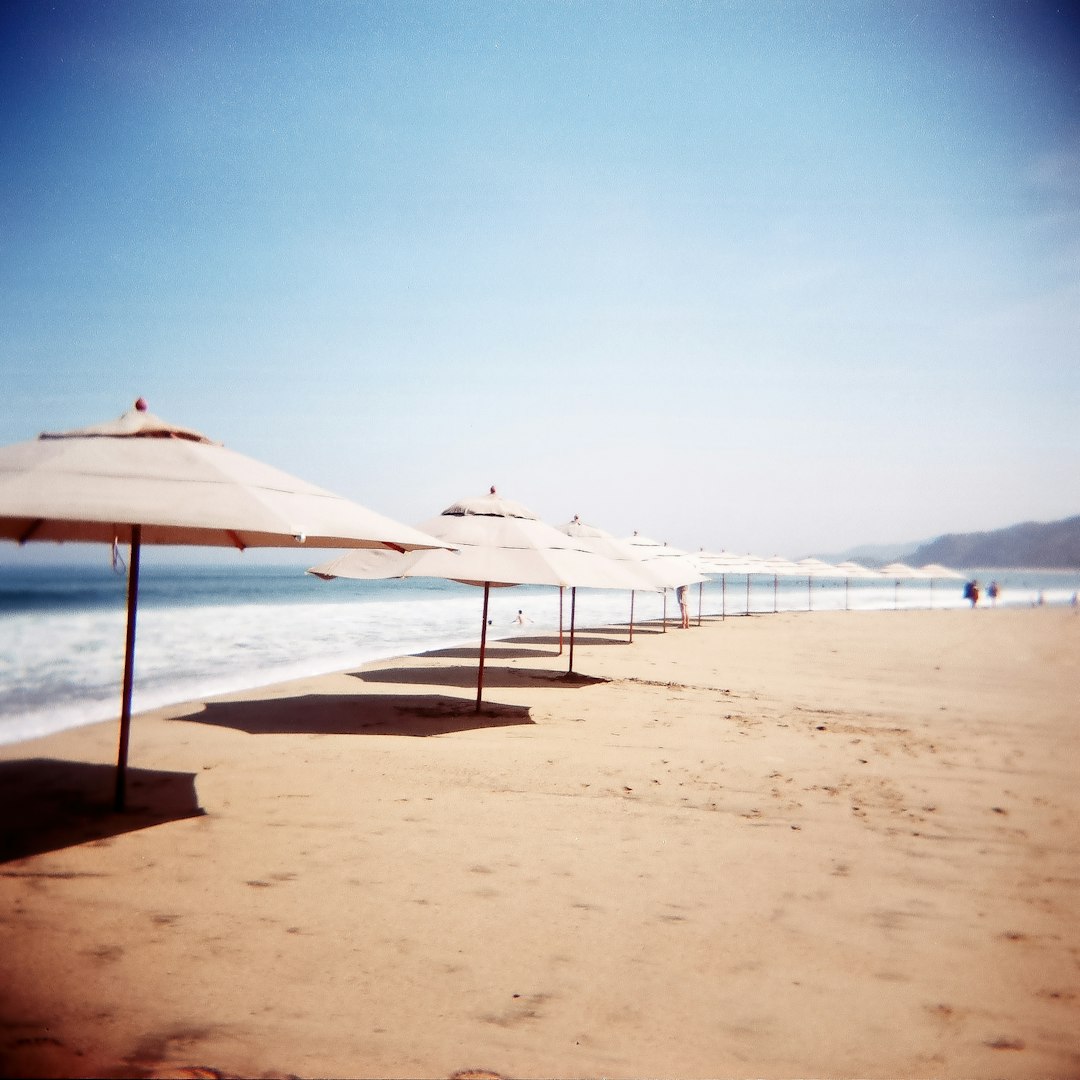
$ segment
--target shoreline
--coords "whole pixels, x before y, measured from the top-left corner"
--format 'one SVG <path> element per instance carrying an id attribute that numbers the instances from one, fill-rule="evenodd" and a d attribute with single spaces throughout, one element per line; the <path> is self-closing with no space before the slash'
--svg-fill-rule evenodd
<path id="1" fill-rule="evenodd" d="M 3 994 L 3 1074 L 164 1076 L 197 1065 L 241 1076 L 446 1076 L 471 1067 L 506 1076 L 1066 1076 L 1080 1071 L 1080 936 L 1072 916 L 1080 842 L 1076 707 L 1080 620 L 1069 608 L 796 613 L 707 619 L 689 631 L 636 626 L 633 646 L 605 628 L 578 629 L 573 679 L 547 631 L 492 642 L 482 712 L 475 714 L 475 645 L 380 662 L 136 715 L 132 726 L 130 816 L 93 811 L 111 792 L 115 720 L 0 748 L 0 800 L 8 824 L 0 946 L 11 974 Z"/>

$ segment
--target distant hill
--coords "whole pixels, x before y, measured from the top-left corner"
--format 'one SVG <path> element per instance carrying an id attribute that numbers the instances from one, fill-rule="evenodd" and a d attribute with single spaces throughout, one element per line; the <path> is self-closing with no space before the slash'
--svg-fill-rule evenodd
<path id="1" fill-rule="evenodd" d="M 944 535 L 918 546 L 907 560 L 917 566 L 932 562 L 955 567 L 983 567 L 1041 569 L 1080 569 L 1080 515 L 1059 521 L 1046 523 L 1028 522 L 989 532 Z"/>
<path id="2" fill-rule="evenodd" d="M 870 567 L 878 567 L 894 561 L 908 561 L 911 555 L 924 541 L 911 541 L 902 543 L 874 544 L 864 544 L 839 552 L 812 552 L 812 556 L 833 564 L 849 560 L 853 560 Z"/>

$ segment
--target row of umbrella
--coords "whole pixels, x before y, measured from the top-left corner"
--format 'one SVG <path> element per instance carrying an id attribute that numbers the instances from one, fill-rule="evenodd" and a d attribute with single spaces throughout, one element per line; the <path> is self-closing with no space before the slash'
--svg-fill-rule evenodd
<path id="1" fill-rule="evenodd" d="M 155 417 L 142 398 L 117 420 L 75 430 L 43 434 L 36 439 L 0 449 L 0 538 L 19 542 L 93 542 L 129 545 L 124 672 L 114 801 L 117 811 L 125 808 L 141 548 L 146 545 L 355 549 L 351 564 L 338 560 L 312 569 L 322 576 L 384 577 L 433 576 L 483 586 L 484 610 L 477 704 L 480 708 L 489 589 L 526 583 L 652 591 L 704 579 L 692 560 L 643 538 L 621 550 L 614 539 L 575 520 L 561 531 L 546 525 L 528 510 L 495 494 L 456 503 L 420 529 L 404 525 L 282 471 L 228 449 L 199 432 Z"/>
<path id="2" fill-rule="evenodd" d="M 490 588 L 518 585 L 549 585 L 571 589 L 570 672 L 573 668 L 574 617 L 577 587 L 630 591 L 630 637 L 632 641 L 634 593 L 667 589 L 706 581 L 707 575 L 747 574 L 747 611 L 752 574 L 792 575 L 856 577 L 876 573 L 855 564 L 828 565 L 812 559 L 801 562 L 704 553 L 692 556 L 640 535 L 622 540 L 575 517 L 560 528 L 547 525 L 528 509 L 500 496 L 493 487 L 486 496 L 458 501 L 417 528 L 404 525 L 258 461 L 233 452 L 199 432 L 161 420 L 140 400 L 116 421 L 70 431 L 43 434 L 37 439 L 0 449 L 0 540 L 97 542 L 129 545 L 127 615 L 115 800 L 118 811 L 125 806 L 141 546 L 148 545 L 354 549 L 309 571 L 320 577 L 383 578 L 436 577 L 467 583 L 484 588 L 476 708 L 481 709 Z M 942 567 L 918 569 L 893 564 L 875 576 L 961 576 Z"/>
<path id="3" fill-rule="evenodd" d="M 747 610 L 749 610 L 750 580 L 752 576 L 773 577 L 775 609 L 778 580 L 782 578 L 807 578 L 808 602 L 812 608 L 812 582 L 817 579 L 843 580 L 845 584 L 845 607 L 847 607 L 848 588 L 851 580 L 890 580 L 894 582 L 894 606 L 897 601 L 897 592 L 900 582 L 907 580 L 930 581 L 932 590 L 935 580 L 963 580 L 965 575 L 955 570 L 933 562 L 917 568 L 901 562 L 892 562 L 876 570 L 853 561 L 844 561 L 834 565 L 813 557 L 794 561 L 778 556 L 768 558 L 722 552 L 714 553 L 703 551 L 696 556 L 702 568 L 712 576 L 722 576 L 726 595 L 726 575 L 746 576 Z"/>
<path id="4" fill-rule="evenodd" d="M 633 624 L 633 595 L 640 590 L 658 591 L 705 580 L 696 559 L 636 534 L 624 542 L 596 526 L 585 524 L 578 515 L 559 529 L 546 524 L 524 506 L 500 496 L 493 486 L 487 495 L 457 501 L 418 528 L 441 541 L 450 549 L 419 550 L 403 553 L 385 551 L 351 551 L 309 569 L 309 573 L 324 579 L 442 578 L 484 588 L 477 683 L 476 710 L 481 708 L 487 639 L 489 597 L 491 588 L 519 585 L 547 585 L 571 589 L 571 615 L 569 673 L 573 672 L 577 587 L 624 590 L 631 593 L 631 635 Z"/>

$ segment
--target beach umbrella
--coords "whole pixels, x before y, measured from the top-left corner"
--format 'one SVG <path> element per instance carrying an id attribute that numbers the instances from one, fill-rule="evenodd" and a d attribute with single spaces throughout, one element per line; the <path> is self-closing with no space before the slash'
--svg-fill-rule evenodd
<path id="1" fill-rule="evenodd" d="M 808 582 L 808 610 L 812 610 L 812 583 L 815 578 L 839 579 L 844 575 L 834 566 L 814 557 L 809 557 L 799 560 L 796 564 L 802 573 L 806 574 Z"/>
<path id="2" fill-rule="evenodd" d="M 836 569 L 843 572 L 845 581 L 845 610 L 849 610 L 849 583 L 851 578 L 862 579 L 880 579 L 880 573 L 853 561 L 845 561 L 837 564 Z"/>
<path id="3" fill-rule="evenodd" d="M 898 587 L 902 580 L 920 579 L 924 576 L 918 569 L 899 561 L 885 565 L 880 571 L 881 575 L 894 580 L 894 611 L 898 605 Z"/>
<path id="4" fill-rule="evenodd" d="M 704 572 L 712 576 L 720 576 L 722 591 L 722 608 L 721 615 L 722 619 L 726 619 L 726 578 L 728 574 L 741 574 L 746 572 L 745 568 L 751 557 L 722 551 L 717 553 L 703 551 L 698 554 L 697 558 Z"/>
<path id="5" fill-rule="evenodd" d="M 664 602 L 663 628 L 666 632 L 667 589 L 680 587 L 704 581 L 705 577 L 701 566 L 694 556 L 682 550 L 644 536 L 636 531 L 624 541 L 633 548 L 655 578 L 662 583 Z"/>
<path id="6" fill-rule="evenodd" d="M 0 448 L 0 538 L 25 543 L 31 541 L 124 543 L 130 546 L 124 670 L 115 802 L 118 810 L 124 808 L 133 680 L 140 553 L 143 544 L 250 547 L 382 548 L 403 551 L 440 546 L 437 540 L 279 470 L 228 449 L 196 431 L 171 424 L 149 412 L 141 398 L 133 408 L 114 421 L 71 431 L 41 434 L 37 439 Z"/>
<path id="7" fill-rule="evenodd" d="M 625 589 L 640 587 L 640 580 L 612 560 L 594 553 L 577 540 L 542 522 L 534 513 L 517 503 L 500 497 L 493 486 L 488 495 L 460 500 L 419 527 L 456 550 L 402 553 L 353 551 L 309 569 L 309 573 L 325 579 L 340 578 L 371 579 L 423 577 L 448 579 L 484 588 L 476 710 L 481 708 L 490 589 L 524 584 Z"/>
<path id="8" fill-rule="evenodd" d="M 761 561 L 761 572 L 772 576 L 774 587 L 774 613 L 778 612 L 778 581 L 780 577 L 788 577 L 797 578 L 801 576 L 801 569 L 796 563 L 782 556 L 776 555 Z"/>
<path id="9" fill-rule="evenodd" d="M 702 560 L 706 572 L 720 573 L 722 582 L 722 616 L 726 618 L 726 576 L 730 574 L 746 577 L 746 614 L 750 615 L 750 589 L 751 575 L 768 573 L 764 568 L 765 560 L 758 556 L 750 554 L 739 555 L 721 552 L 719 555 L 707 556 Z"/>
<path id="10" fill-rule="evenodd" d="M 577 514 L 572 520 L 558 527 L 561 532 L 580 541 L 587 549 L 614 561 L 630 574 L 640 580 L 639 589 L 660 591 L 665 587 L 657 574 L 649 568 L 638 549 L 600 528 L 583 522 Z M 569 668 L 573 669 L 574 623 L 576 597 L 576 587 L 572 587 L 571 606 L 571 638 Z M 633 642 L 634 612 L 634 589 L 631 589 L 631 601 L 629 631 L 629 641 Z"/>
<path id="11" fill-rule="evenodd" d="M 933 604 L 933 592 L 935 579 L 940 580 L 966 580 L 966 576 L 960 572 L 940 564 L 930 563 L 917 568 L 920 576 L 930 580 L 931 608 Z"/>

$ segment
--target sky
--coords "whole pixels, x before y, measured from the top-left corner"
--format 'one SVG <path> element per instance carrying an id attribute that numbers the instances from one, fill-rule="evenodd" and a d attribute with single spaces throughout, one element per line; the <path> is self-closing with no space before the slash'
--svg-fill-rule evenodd
<path id="1" fill-rule="evenodd" d="M 411 525 L 491 486 L 556 525 L 577 515 L 621 537 L 635 531 L 683 548 L 805 556 L 1080 514 L 1080 20 L 1068 3 L 806 0 L 546 2 L 61 2 L 0 0 L 0 445 L 116 417 L 143 395 L 153 412 Z"/>

